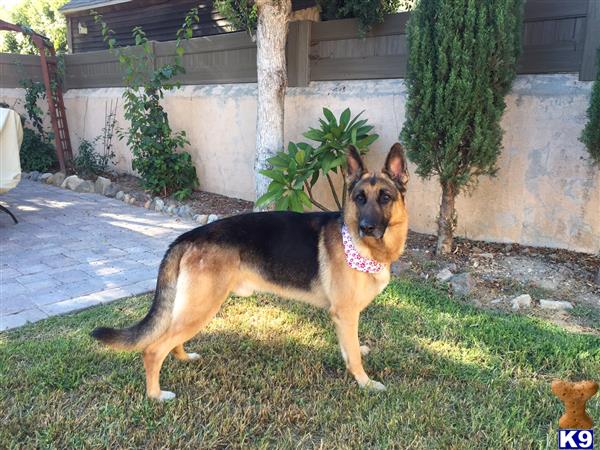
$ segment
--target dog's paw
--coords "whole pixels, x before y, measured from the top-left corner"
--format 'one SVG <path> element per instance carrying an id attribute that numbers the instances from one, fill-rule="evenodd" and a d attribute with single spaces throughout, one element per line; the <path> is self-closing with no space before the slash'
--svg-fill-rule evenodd
<path id="1" fill-rule="evenodd" d="M 173 399 L 177 396 L 176 395 L 174 392 L 168 391 L 162 391 L 162 389 L 159 395 L 156 399 L 156 400 L 161 402 L 166 401 L 172 400 Z"/>
<path id="2" fill-rule="evenodd" d="M 360 351 L 362 356 L 365 356 L 369 354 L 371 349 L 370 348 L 369 346 L 365 345 L 361 345 L 360 347 Z"/>
<path id="3" fill-rule="evenodd" d="M 375 391 L 385 391 L 386 389 L 385 385 L 377 381 L 369 379 L 366 383 L 365 383 L 360 386 L 364 389 Z"/>
<path id="4" fill-rule="evenodd" d="M 198 360 L 200 357 L 201 356 L 197 353 L 193 352 L 189 353 L 187 353 L 188 359 L 189 361 Z"/>

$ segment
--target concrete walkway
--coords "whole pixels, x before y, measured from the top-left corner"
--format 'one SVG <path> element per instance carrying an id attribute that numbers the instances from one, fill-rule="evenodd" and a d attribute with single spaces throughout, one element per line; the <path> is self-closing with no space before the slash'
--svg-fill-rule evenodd
<path id="1" fill-rule="evenodd" d="M 16 188 L 1 196 L 0 201 L 16 215 L 20 223 L 15 226 L 8 214 L 0 213 L 0 331 L 21 326 L 26 323 L 153 290 L 160 261 L 170 242 L 181 233 L 197 226 L 192 222 L 185 222 L 178 218 L 167 216 L 96 194 L 79 193 L 23 179 Z"/>

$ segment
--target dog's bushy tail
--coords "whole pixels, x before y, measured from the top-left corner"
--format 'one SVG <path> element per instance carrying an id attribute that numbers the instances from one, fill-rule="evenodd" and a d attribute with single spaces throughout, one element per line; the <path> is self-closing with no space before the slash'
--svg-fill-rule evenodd
<path id="1" fill-rule="evenodd" d="M 96 328 L 90 333 L 93 338 L 112 348 L 126 350 L 140 350 L 145 348 L 163 333 L 170 324 L 176 292 L 177 279 L 179 274 L 181 258 L 187 247 L 185 244 L 177 244 L 169 249 L 162 260 L 159 271 L 153 303 L 147 315 L 137 324 L 125 329 L 118 329 L 103 327 Z"/>

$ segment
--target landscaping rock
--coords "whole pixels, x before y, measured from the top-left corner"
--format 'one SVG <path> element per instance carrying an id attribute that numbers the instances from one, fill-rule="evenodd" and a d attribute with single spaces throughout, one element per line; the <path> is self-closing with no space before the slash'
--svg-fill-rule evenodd
<path id="1" fill-rule="evenodd" d="M 143 205 L 145 209 L 149 209 L 151 206 L 152 202 L 151 200 L 147 200 L 144 204 L 145 205 Z"/>
<path id="2" fill-rule="evenodd" d="M 153 201 L 153 206 L 155 211 L 160 212 L 162 211 L 164 207 L 164 203 L 162 199 L 158 197 L 155 197 Z"/>
<path id="3" fill-rule="evenodd" d="M 83 180 L 81 179 L 76 175 L 71 175 L 73 176 L 66 177 L 61 185 L 62 189 L 63 188 L 69 189 L 74 191 L 79 185 L 79 184 L 83 183 Z"/>
<path id="4" fill-rule="evenodd" d="M 478 256 L 483 258 L 492 259 L 494 258 L 494 255 L 491 253 L 485 252 L 487 253 L 480 253 Z"/>
<path id="5" fill-rule="evenodd" d="M 175 205 L 168 205 L 166 209 L 166 213 L 170 215 L 174 215 L 177 208 Z"/>
<path id="6" fill-rule="evenodd" d="M 45 173 L 41 175 L 40 174 L 39 181 L 41 182 L 48 183 L 48 180 L 52 178 L 52 174 L 50 173 Z"/>
<path id="7" fill-rule="evenodd" d="M 207 223 L 211 223 L 219 219 L 219 216 L 215 214 L 211 214 L 208 216 Z"/>
<path id="8" fill-rule="evenodd" d="M 195 220 L 198 224 L 203 225 L 205 225 L 208 221 L 208 215 L 202 214 L 197 215 L 197 216 Z"/>
<path id="9" fill-rule="evenodd" d="M 126 194 L 122 191 L 118 191 L 116 195 L 115 196 L 116 199 L 119 200 L 123 200 L 123 199 L 125 195 Z"/>
<path id="10" fill-rule="evenodd" d="M 399 275 L 411 269 L 411 263 L 400 259 L 391 264 L 391 268 L 390 269 L 391 273 L 395 275 Z"/>
<path id="11" fill-rule="evenodd" d="M 543 289 L 550 290 L 556 290 L 559 286 L 561 281 L 553 277 L 548 277 L 550 278 L 546 278 L 536 281 L 534 284 Z"/>
<path id="12" fill-rule="evenodd" d="M 185 219 L 191 219 L 192 217 L 192 212 L 191 208 L 187 205 L 185 205 L 178 208 L 177 213 L 178 216 Z"/>
<path id="13" fill-rule="evenodd" d="M 513 311 L 514 310 L 518 310 L 522 308 L 530 308 L 532 303 L 531 295 L 527 294 L 523 294 L 514 298 L 513 298 L 511 302 Z"/>
<path id="14" fill-rule="evenodd" d="M 450 279 L 450 284 L 452 288 L 453 293 L 458 295 L 463 296 L 469 295 L 472 291 L 474 287 L 475 283 L 470 273 L 465 272 L 454 276 Z"/>
<path id="15" fill-rule="evenodd" d="M 21 174 L 21 179 L 29 179 L 29 173 L 24 171 L 22 171 Z"/>
<path id="16" fill-rule="evenodd" d="M 93 193 L 95 190 L 94 183 L 88 180 L 84 180 L 76 186 L 73 190 L 76 192 L 85 193 Z"/>
<path id="17" fill-rule="evenodd" d="M 34 181 L 37 181 L 40 175 L 40 172 L 36 171 L 32 171 L 31 173 L 30 171 L 28 178 Z"/>
<path id="18" fill-rule="evenodd" d="M 596 275 L 595 282 L 596 284 L 600 286 L 600 267 Z"/>
<path id="19" fill-rule="evenodd" d="M 436 276 L 437 281 L 445 282 L 451 279 L 454 275 L 448 268 L 444 268 L 444 269 L 438 272 Z"/>
<path id="20" fill-rule="evenodd" d="M 120 185 L 116 183 L 111 183 L 111 184 L 107 186 L 106 190 L 104 191 L 104 195 L 108 197 L 115 197 L 117 194 L 121 189 Z"/>
<path id="21" fill-rule="evenodd" d="M 551 300 L 541 299 L 540 302 L 540 306 L 542 309 L 555 310 L 562 310 L 571 309 L 573 308 L 573 304 L 567 301 L 555 301 Z"/>
<path id="22" fill-rule="evenodd" d="M 95 182 L 94 189 L 95 187 L 95 192 L 100 194 L 105 195 L 107 190 L 110 186 L 112 184 L 110 180 L 104 177 L 99 176 L 96 180 Z"/>
<path id="23" fill-rule="evenodd" d="M 130 194 L 129 193 L 125 193 L 121 200 L 125 203 L 130 203 L 130 201 L 132 198 Z"/>
<path id="24" fill-rule="evenodd" d="M 62 172 L 56 172 L 51 178 L 48 182 L 48 184 L 51 184 L 60 188 L 65 179 L 65 174 Z"/>

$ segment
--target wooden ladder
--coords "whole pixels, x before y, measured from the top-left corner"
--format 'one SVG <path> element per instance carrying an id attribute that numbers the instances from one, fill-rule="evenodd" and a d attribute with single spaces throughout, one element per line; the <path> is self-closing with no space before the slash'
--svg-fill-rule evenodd
<path id="1" fill-rule="evenodd" d="M 49 47 L 50 58 L 46 57 L 45 51 L 40 52 L 42 72 L 48 99 L 49 111 L 55 139 L 56 151 L 59 160 L 60 170 L 65 173 L 71 168 L 73 156 L 62 91 L 58 77 L 57 64 L 54 48 Z"/>

